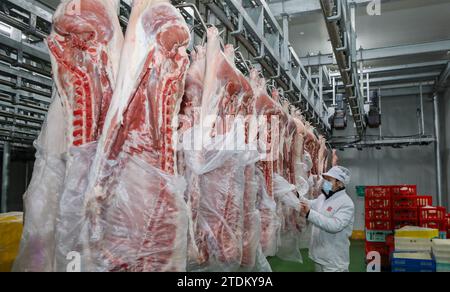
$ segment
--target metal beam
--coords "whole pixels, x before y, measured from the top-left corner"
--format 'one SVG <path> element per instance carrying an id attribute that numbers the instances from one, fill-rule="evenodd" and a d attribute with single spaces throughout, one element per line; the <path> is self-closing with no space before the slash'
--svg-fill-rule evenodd
<path id="1" fill-rule="evenodd" d="M 434 67 L 441 67 L 448 64 L 448 61 L 445 60 L 443 61 L 424 62 L 420 63 L 405 64 L 394 66 L 388 66 L 384 67 L 368 68 L 364 69 L 362 73 L 365 74 L 369 74 L 367 73 L 373 74 L 389 72 L 406 70 L 423 68 Z M 332 72 L 334 73 L 330 73 L 330 77 L 338 77 L 341 75 L 337 72 Z M 358 72 L 361 73 L 361 71 Z"/>
<path id="2" fill-rule="evenodd" d="M 369 141 L 363 141 L 355 143 L 350 143 L 343 141 L 332 141 L 331 143 L 333 147 L 340 148 L 360 148 L 383 147 L 404 146 L 427 145 L 435 142 L 437 140 L 432 137 L 424 137 L 420 138 L 414 138 L 392 139 L 385 139 Z"/>
<path id="3" fill-rule="evenodd" d="M 450 40 L 443 40 L 445 41 L 440 41 L 425 43 L 409 45 L 397 46 L 381 48 L 369 49 L 362 49 L 358 50 L 357 55 L 357 61 L 366 61 L 389 58 L 404 56 L 416 55 L 430 53 L 446 52 L 450 50 Z M 308 56 L 300 59 L 305 66 L 311 66 L 330 65 L 337 64 L 332 54 L 328 54 L 326 55 Z"/>
<path id="4" fill-rule="evenodd" d="M 53 11 L 50 9 L 46 7 L 37 1 L 33 0 L 5 0 L 12 3 L 20 7 L 25 10 L 32 12 L 37 16 L 47 21 L 48 22 L 52 22 Z"/>
<path id="5" fill-rule="evenodd" d="M 434 130 L 436 139 L 435 144 L 436 166 L 436 175 L 437 191 L 438 205 L 442 207 L 443 183 L 442 163 L 441 148 L 441 139 L 440 130 L 441 132 L 440 124 L 439 105 L 438 94 L 433 95 L 434 123 Z"/>
<path id="6" fill-rule="evenodd" d="M 450 75 L 450 62 L 448 62 L 446 67 L 442 72 L 440 75 L 436 84 L 436 91 L 439 92 L 443 90 L 447 87 L 447 83 L 449 79 Z"/>
<path id="7" fill-rule="evenodd" d="M 40 84 L 46 86 L 50 88 L 54 85 L 52 79 L 41 76 L 28 71 L 22 70 L 5 65 L 1 63 L 0 64 L 0 72 L 3 72 L 12 76 L 15 76 L 24 78 L 37 84 Z"/>
<path id="8" fill-rule="evenodd" d="M 306 14 L 314 13 L 318 13 L 321 11 L 321 7 L 319 1 L 313 0 L 289 0 L 287 1 L 282 1 L 274 3 L 269 4 L 271 10 L 276 17 L 281 17 L 282 15 L 287 13 L 289 16 L 294 18 L 302 16 Z M 363 5 L 368 3 L 373 0 L 353 0 L 358 5 Z"/>
<path id="9" fill-rule="evenodd" d="M 384 83 L 409 80 L 416 81 L 418 80 L 416 79 L 423 80 L 428 80 L 436 78 L 441 73 L 438 71 L 435 71 L 431 72 L 413 74 L 399 75 L 387 77 L 374 78 L 370 78 L 370 84 Z"/>
<path id="10" fill-rule="evenodd" d="M 433 71 L 431 72 L 419 73 L 413 74 L 397 75 L 385 77 L 374 78 L 370 78 L 370 84 L 373 85 L 373 84 L 386 83 L 399 81 L 408 82 L 416 82 L 419 80 L 433 80 L 438 77 L 441 73 L 440 71 Z M 343 86 L 343 82 L 338 82 L 337 85 L 339 86 Z"/>
<path id="11" fill-rule="evenodd" d="M 25 53 L 42 60 L 47 62 L 51 62 L 50 61 L 49 53 L 47 48 L 42 48 L 23 42 L 19 42 L 8 37 L 0 34 L 0 43 L 17 50 L 22 50 L 24 54 Z"/>
<path id="12" fill-rule="evenodd" d="M 381 93 L 381 98 L 390 97 L 407 96 L 411 96 L 420 95 L 420 89 L 419 85 L 415 86 L 404 87 L 394 88 L 382 88 L 376 87 L 377 89 L 379 88 Z M 433 94 L 434 90 L 433 86 L 431 85 L 426 85 L 428 86 L 423 86 L 423 94 L 428 95 L 429 95 Z M 331 98 L 327 100 L 331 102 Z"/>
<path id="13" fill-rule="evenodd" d="M 400 83 L 385 85 L 378 86 L 375 88 L 386 89 L 395 89 L 400 88 L 417 87 L 417 89 L 420 85 L 425 86 L 433 86 L 435 83 L 435 81 L 424 81 L 422 82 L 414 82 L 404 83 Z"/>
<path id="14" fill-rule="evenodd" d="M 381 97 L 388 97 L 407 96 L 411 96 L 420 95 L 420 87 L 411 87 L 407 88 L 401 88 L 385 89 L 381 89 Z M 433 86 L 423 86 L 422 89 L 422 93 L 426 95 L 427 94 L 432 94 L 433 92 Z"/>

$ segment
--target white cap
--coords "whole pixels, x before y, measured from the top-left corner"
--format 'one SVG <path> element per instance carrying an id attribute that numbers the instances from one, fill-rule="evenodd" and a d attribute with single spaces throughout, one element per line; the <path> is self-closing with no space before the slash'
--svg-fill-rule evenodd
<path id="1" fill-rule="evenodd" d="M 332 168 L 329 171 L 321 176 L 325 177 L 330 177 L 334 178 L 343 183 L 346 185 L 350 183 L 351 173 L 348 169 L 340 166 L 336 166 Z"/>

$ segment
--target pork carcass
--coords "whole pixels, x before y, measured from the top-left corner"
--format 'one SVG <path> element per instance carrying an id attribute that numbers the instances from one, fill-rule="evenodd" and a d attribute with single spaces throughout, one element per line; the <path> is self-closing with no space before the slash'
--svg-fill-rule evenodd
<path id="1" fill-rule="evenodd" d="M 186 48 L 190 40 L 189 30 L 179 11 L 166 1 L 134 0 L 133 6 L 122 52 L 117 83 L 95 158 L 91 167 L 85 202 L 85 208 L 88 219 L 88 235 L 83 244 L 88 246 L 86 252 L 91 260 L 89 270 L 108 271 L 184 271 L 186 266 L 187 228 L 187 213 L 184 198 L 185 183 L 183 178 L 177 175 L 175 147 L 179 108 L 184 91 L 185 77 L 189 61 Z"/>
<path id="2" fill-rule="evenodd" d="M 243 239 L 243 252 L 241 264 L 243 268 L 250 269 L 254 268 L 257 262 L 258 253 L 262 254 L 262 250 L 260 242 L 261 230 L 261 217 L 257 205 L 258 181 L 256 175 L 256 161 L 246 166 L 245 172 L 245 185 L 243 201 L 244 199 L 244 219 L 243 226 L 244 230 Z M 256 107 L 256 101 L 259 96 L 255 93 L 265 87 L 265 80 L 251 79 L 255 76 L 250 76 L 250 85 L 252 89 L 252 97 L 242 100 L 242 103 L 238 104 L 238 110 L 237 114 L 245 116 L 245 141 L 246 145 L 253 145 L 254 149 L 257 149 L 258 128 L 257 121 L 257 116 L 258 110 Z M 243 83 L 248 82 L 244 75 L 240 74 Z M 234 56 L 234 48 L 230 46 L 228 48 Z"/>
<path id="3" fill-rule="evenodd" d="M 52 32 L 47 40 L 48 45 L 51 55 L 54 78 L 59 94 L 62 98 L 67 119 L 70 126 L 70 132 L 68 138 L 71 145 L 79 146 L 96 141 L 101 133 L 114 89 L 119 62 L 120 53 L 123 45 L 123 36 L 117 16 L 118 0 L 67 0 L 61 3 L 54 15 Z"/>
<path id="4" fill-rule="evenodd" d="M 191 57 L 192 61 L 186 77 L 185 93 L 182 101 L 180 113 L 180 132 L 182 147 L 180 151 L 180 157 L 184 157 L 184 151 L 188 151 L 191 156 L 199 155 L 196 143 L 195 138 L 187 140 L 193 143 L 189 144 L 182 139 L 185 133 L 195 134 L 192 130 L 194 127 L 199 126 L 200 120 L 200 109 L 202 101 L 206 64 L 206 46 L 197 46 L 195 51 L 191 52 Z M 204 265 L 208 259 L 208 254 L 206 238 L 206 232 L 201 230 L 198 224 L 198 214 L 200 206 L 201 193 L 200 184 L 200 176 L 190 168 L 183 164 L 182 168 L 185 168 L 185 176 L 187 183 L 185 198 L 187 204 L 189 224 L 187 260 L 187 269 L 190 270 L 196 267 Z"/>
<path id="5" fill-rule="evenodd" d="M 259 142 L 258 145 L 264 156 L 262 160 L 258 162 L 258 166 L 257 177 L 259 182 L 257 208 L 259 210 L 261 221 L 260 241 L 263 252 L 265 256 L 274 256 L 277 250 L 280 224 L 276 208 L 276 204 L 273 193 L 274 160 L 278 160 L 279 154 L 279 142 L 276 140 L 279 135 L 279 116 L 283 113 L 278 103 L 268 95 L 265 86 L 265 80 L 259 77 L 259 72 L 253 69 L 250 74 L 250 79 L 254 88 L 255 100 L 255 111 L 258 117 L 263 117 L 265 121 L 261 125 L 258 135 Z"/>
<path id="6" fill-rule="evenodd" d="M 244 212 L 243 199 L 245 191 L 245 169 L 255 158 L 248 151 L 234 147 L 230 149 L 224 147 L 238 135 L 242 136 L 241 146 L 245 146 L 245 121 L 236 116 L 241 105 L 252 97 L 252 93 L 250 85 L 236 68 L 233 62 L 234 52 L 231 47 L 227 46 L 225 53 L 221 51 L 218 29 L 212 26 L 207 33 L 206 65 L 199 127 L 192 128 L 194 135 L 183 136 L 183 143 L 191 144 L 187 139 L 201 139 L 202 148 L 198 151 L 185 151 L 185 157 L 187 168 L 198 176 L 200 183 L 200 200 L 195 231 L 197 246 L 200 255 L 207 255 L 206 263 L 203 257 L 198 259 L 197 266 L 192 266 L 190 270 L 235 271 L 241 264 L 243 249 L 243 231 Z M 222 122 L 229 113 L 229 124 Z"/>
<path id="7" fill-rule="evenodd" d="M 325 169 L 327 157 L 327 152 L 326 141 L 324 137 L 320 135 L 319 139 L 319 143 L 318 160 L 318 174 L 321 175 L 325 172 Z"/>
<path id="8" fill-rule="evenodd" d="M 339 164 L 339 158 L 337 154 L 337 150 L 333 149 L 332 154 L 332 166 L 335 167 L 333 166 L 338 166 Z"/>
<path id="9" fill-rule="evenodd" d="M 308 173 L 307 166 L 304 160 L 304 143 L 305 127 L 299 112 L 295 112 L 293 116 L 294 122 L 296 123 L 296 127 L 297 131 L 294 140 L 293 158 L 294 168 L 294 174 L 295 184 L 297 188 L 297 192 L 302 196 L 306 196 L 309 191 L 308 177 Z"/>
<path id="10" fill-rule="evenodd" d="M 56 248 L 55 259 L 55 270 L 65 271 L 68 262 L 66 258 L 68 254 L 75 249 L 79 236 L 80 230 L 76 228 L 84 217 L 82 210 L 84 192 L 89 172 L 89 167 L 95 153 L 96 143 L 102 132 L 106 116 L 116 84 L 120 55 L 124 39 L 117 15 L 119 1 L 111 0 L 98 1 L 88 0 L 74 0 L 61 2 L 54 16 L 53 29 L 47 40 L 51 56 L 55 82 L 59 93 L 63 99 L 69 125 L 68 132 L 69 144 L 74 146 L 69 149 L 64 189 L 59 200 L 57 226 L 55 233 Z"/>
<path id="11" fill-rule="evenodd" d="M 89 159 L 93 157 L 72 157 L 73 152 L 87 154 L 83 150 L 78 151 L 77 147 L 85 147 L 92 148 L 91 143 L 96 141 L 100 135 L 113 92 L 115 83 L 120 52 L 123 44 L 123 37 L 117 16 L 119 1 L 113 0 L 66 0 L 59 5 L 54 15 L 52 32 L 47 39 L 56 87 L 55 94 L 60 97 L 56 97 L 50 109 L 47 122 L 40 139 L 48 139 L 64 145 L 64 151 L 69 150 L 60 182 L 48 172 L 38 173 L 42 167 L 37 167 L 37 171 L 34 176 L 51 180 L 47 185 L 59 184 L 59 192 L 48 191 L 46 208 L 42 208 L 38 203 L 39 199 L 35 198 L 26 209 L 36 209 L 47 212 L 41 219 L 33 218 L 34 224 L 43 224 L 42 233 L 46 230 L 54 233 L 53 243 L 47 242 L 44 253 L 53 254 L 52 263 L 43 265 L 45 270 L 56 270 L 53 262 L 58 260 L 58 250 L 62 245 L 65 252 L 71 251 L 70 246 L 62 234 L 69 233 L 72 238 L 72 225 L 77 222 L 71 221 L 64 221 L 68 218 L 64 212 L 68 209 L 75 210 L 77 206 L 63 205 L 68 202 L 73 203 L 72 198 L 67 198 L 62 188 L 63 180 L 66 188 L 68 178 L 75 179 L 72 173 L 81 180 L 87 176 Z M 56 146 L 47 145 L 38 152 L 50 152 L 45 155 L 54 158 Z M 32 185 L 28 193 L 33 192 Z M 68 256 L 64 251 L 63 258 Z M 58 168 L 53 165 L 53 171 Z M 61 204 L 65 209 L 61 210 Z M 56 152 L 61 155 L 60 151 Z"/>

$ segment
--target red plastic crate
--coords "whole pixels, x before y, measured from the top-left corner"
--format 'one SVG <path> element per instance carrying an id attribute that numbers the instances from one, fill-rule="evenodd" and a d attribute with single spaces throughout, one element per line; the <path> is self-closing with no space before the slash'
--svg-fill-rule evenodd
<path id="1" fill-rule="evenodd" d="M 392 221 L 390 220 L 366 220 L 366 228 L 370 230 L 378 230 L 382 231 L 387 230 L 393 230 Z"/>
<path id="2" fill-rule="evenodd" d="M 391 255 L 395 250 L 395 236 L 393 235 L 388 235 L 386 238 L 386 244 L 388 247 L 389 251 L 389 255 Z"/>
<path id="3" fill-rule="evenodd" d="M 415 196 L 408 196 L 400 195 L 393 198 L 393 204 L 392 202 L 393 208 L 417 208 L 417 197 Z"/>
<path id="4" fill-rule="evenodd" d="M 392 203 L 390 199 L 366 199 L 365 204 L 366 209 L 391 209 L 392 205 Z"/>
<path id="5" fill-rule="evenodd" d="M 433 229 L 437 229 L 442 232 L 443 232 L 447 231 L 446 222 L 445 220 L 436 220 L 430 219 L 432 220 L 424 220 L 420 221 L 420 227 L 428 228 Z"/>
<path id="6" fill-rule="evenodd" d="M 390 265 L 390 257 L 389 248 L 387 244 L 385 243 L 380 243 L 368 242 L 366 241 L 365 251 L 367 256 L 369 253 L 374 251 L 379 253 L 381 257 L 381 264 L 384 268 Z"/>
<path id="7" fill-rule="evenodd" d="M 367 186 L 365 190 L 365 196 L 366 198 L 370 198 L 389 197 L 391 196 L 391 187 L 387 186 Z"/>
<path id="8" fill-rule="evenodd" d="M 413 207 L 411 208 L 394 208 L 392 213 L 393 215 L 393 217 L 392 217 L 394 221 L 417 221 L 419 217 L 418 216 L 418 209 Z"/>
<path id="9" fill-rule="evenodd" d="M 392 205 L 391 195 L 387 194 L 381 194 L 379 195 L 373 196 L 369 196 L 365 198 L 365 205 L 366 209 L 390 209 Z"/>
<path id="10" fill-rule="evenodd" d="M 419 207 L 432 206 L 432 202 L 433 202 L 432 196 L 417 196 L 417 206 Z"/>
<path id="11" fill-rule="evenodd" d="M 419 219 L 420 221 L 425 220 L 442 220 L 446 222 L 446 218 L 447 214 L 446 212 L 446 208 L 442 207 L 423 207 L 419 208 Z"/>
<path id="12" fill-rule="evenodd" d="M 419 224 L 418 220 L 398 220 L 400 221 L 395 220 L 394 219 L 393 224 L 394 229 L 398 229 L 402 228 L 406 226 L 419 226 Z"/>
<path id="13" fill-rule="evenodd" d="M 392 214 L 391 209 L 366 209 L 366 212 L 365 217 L 366 221 L 372 221 L 370 220 L 381 221 L 390 221 L 392 217 Z"/>
<path id="14" fill-rule="evenodd" d="M 392 196 L 417 196 L 417 186 L 415 185 L 401 185 L 399 186 L 391 186 L 391 192 Z"/>

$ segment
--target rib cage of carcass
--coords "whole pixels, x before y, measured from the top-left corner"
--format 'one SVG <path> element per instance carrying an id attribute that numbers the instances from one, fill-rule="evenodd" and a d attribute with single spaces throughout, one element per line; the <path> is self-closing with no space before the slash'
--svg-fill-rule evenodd
<path id="1" fill-rule="evenodd" d="M 218 28 L 210 27 L 207 31 L 206 44 L 197 46 L 188 56 L 187 49 L 191 41 L 189 29 L 180 13 L 166 0 L 134 0 L 125 38 L 116 15 L 118 0 L 64 0 L 55 12 L 53 29 L 48 41 L 56 87 L 54 100 L 41 135 L 36 144 L 38 151 L 35 173 L 25 198 L 27 212 L 21 250 L 15 269 L 31 271 L 68 271 L 68 255 L 75 251 L 81 255 L 82 271 L 271 271 L 266 257 L 276 255 L 288 260 L 300 261 L 298 238 L 305 224 L 299 213 L 299 195 L 304 196 L 318 196 L 320 187 L 320 175 L 328 168 L 327 150 L 324 138 L 316 136 L 299 111 L 289 104 L 276 89 L 269 93 L 261 73 L 253 68 L 247 77 L 235 66 L 235 48 L 229 44 L 222 47 Z"/>

